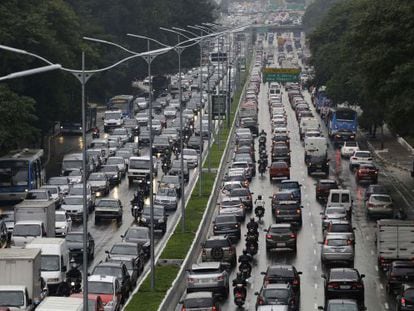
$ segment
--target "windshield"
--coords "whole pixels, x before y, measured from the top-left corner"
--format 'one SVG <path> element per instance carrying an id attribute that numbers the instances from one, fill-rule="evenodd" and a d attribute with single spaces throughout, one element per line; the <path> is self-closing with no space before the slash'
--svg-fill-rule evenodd
<path id="1" fill-rule="evenodd" d="M 215 222 L 216 224 L 225 223 L 236 223 L 237 221 L 236 217 L 232 215 L 230 216 L 220 216 L 216 217 Z"/>
<path id="2" fill-rule="evenodd" d="M 134 245 L 132 246 L 123 244 L 119 244 L 113 246 L 110 252 L 112 254 L 131 255 L 138 255 L 138 248 Z"/>
<path id="3" fill-rule="evenodd" d="M 356 118 L 355 117 L 356 112 L 352 110 L 339 110 L 337 111 L 336 112 L 336 118 L 337 120 L 352 121 Z"/>
<path id="4" fill-rule="evenodd" d="M 160 188 L 158 191 L 157 195 L 166 196 L 170 196 L 175 197 L 176 195 L 176 191 L 174 189 L 166 188 Z"/>
<path id="5" fill-rule="evenodd" d="M 232 190 L 231 189 L 230 195 L 231 197 L 248 196 L 249 196 L 249 190 L 247 189 L 241 188 L 237 188 Z"/>
<path id="6" fill-rule="evenodd" d="M 81 242 L 83 241 L 83 237 L 82 233 L 78 233 L 80 234 L 68 234 L 66 237 L 66 241 L 69 242 Z"/>
<path id="7" fill-rule="evenodd" d="M 56 194 L 58 193 L 58 189 L 54 187 L 43 187 L 40 189 L 46 189 L 48 190 L 50 194 Z"/>
<path id="8" fill-rule="evenodd" d="M 100 200 L 98 204 L 97 205 L 97 206 L 102 207 L 108 207 L 115 208 L 119 206 L 119 205 L 117 200 Z"/>
<path id="9" fill-rule="evenodd" d="M 66 197 L 63 204 L 68 205 L 83 205 L 83 198 L 81 197 Z"/>
<path id="10" fill-rule="evenodd" d="M 330 214 L 345 214 L 345 210 L 342 208 L 327 208 L 325 211 L 325 213 L 329 215 Z"/>
<path id="11" fill-rule="evenodd" d="M 164 209 L 162 208 L 154 208 L 154 215 L 157 216 L 163 216 L 164 214 Z M 150 214 L 150 209 L 149 207 L 145 207 L 143 211 L 143 214 L 147 216 L 151 215 Z"/>
<path id="12" fill-rule="evenodd" d="M 147 239 L 148 237 L 148 232 L 147 230 L 133 229 L 129 229 L 126 234 L 125 237 L 126 238 L 144 239 Z"/>
<path id="13" fill-rule="evenodd" d="M 287 302 L 287 301 L 289 297 L 289 291 L 284 289 L 266 289 L 265 291 L 264 289 L 263 296 L 266 298 L 282 300 Z"/>
<path id="14" fill-rule="evenodd" d="M 65 222 L 66 220 L 66 215 L 64 214 L 58 213 L 60 214 L 56 213 L 55 217 L 55 221 L 58 222 Z"/>
<path id="15" fill-rule="evenodd" d="M 28 161 L 0 161 L 0 186 L 26 186 L 28 183 L 28 168 L 29 164 Z"/>
<path id="16" fill-rule="evenodd" d="M 92 173 L 89 178 L 89 181 L 105 181 L 106 179 L 105 175 L 100 173 Z"/>
<path id="17" fill-rule="evenodd" d="M 115 277 L 122 276 L 122 270 L 120 266 L 97 266 L 93 271 L 92 275 L 104 275 L 113 276 Z"/>
<path id="18" fill-rule="evenodd" d="M 214 302 L 212 298 L 191 298 L 185 300 L 184 305 L 185 308 L 192 308 L 196 309 L 203 308 L 211 308 L 214 304 Z"/>
<path id="19" fill-rule="evenodd" d="M 48 182 L 48 184 L 53 185 L 68 185 L 68 181 L 67 178 L 55 177 L 54 178 L 50 178 Z"/>
<path id="20" fill-rule="evenodd" d="M 113 131 L 112 135 L 127 135 L 127 130 L 124 128 L 115 128 Z"/>
<path id="21" fill-rule="evenodd" d="M 299 187 L 297 183 L 295 182 L 282 182 L 279 186 L 280 189 L 299 189 Z"/>
<path id="22" fill-rule="evenodd" d="M 198 156 L 197 152 L 193 149 L 184 149 L 183 152 L 184 155 L 191 155 Z"/>
<path id="23" fill-rule="evenodd" d="M 109 158 L 107 162 L 107 165 L 125 164 L 125 160 L 122 158 Z"/>
<path id="24" fill-rule="evenodd" d="M 39 225 L 34 225 L 28 224 L 24 225 L 22 224 L 18 224 L 20 225 L 15 225 L 13 231 L 13 236 L 41 236 L 41 226 Z"/>
<path id="25" fill-rule="evenodd" d="M 134 169 L 149 169 L 150 167 L 150 160 L 148 159 L 142 160 L 134 159 L 130 159 L 129 164 L 129 168 Z"/>
<path id="26" fill-rule="evenodd" d="M 121 119 L 121 113 L 115 112 L 106 112 L 105 115 L 105 119 Z"/>
<path id="27" fill-rule="evenodd" d="M 83 195 L 83 188 L 81 187 L 72 187 L 69 194 L 72 195 Z M 87 195 L 89 194 L 89 190 L 87 187 L 86 193 Z"/>
<path id="28" fill-rule="evenodd" d="M 59 271 L 60 269 L 60 259 L 58 255 L 41 255 L 41 271 Z"/>
<path id="29" fill-rule="evenodd" d="M 89 293 L 96 294 L 107 294 L 112 295 L 114 294 L 113 285 L 112 283 L 106 282 L 102 282 L 88 281 L 88 289 Z"/>
<path id="30" fill-rule="evenodd" d="M 376 201 L 382 202 L 389 203 L 391 202 L 391 198 L 388 196 L 376 195 L 372 195 L 371 198 Z"/>
<path id="31" fill-rule="evenodd" d="M 106 165 L 102 167 L 102 171 L 104 172 L 108 172 L 113 173 L 118 171 L 118 167 L 115 165 Z"/>
<path id="32" fill-rule="evenodd" d="M 24 295 L 23 291 L 10 291 L 6 290 L 4 291 L 0 291 L 0 306 L 9 307 L 17 307 L 24 306 Z"/>
<path id="33" fill-rule="evenodd" d="M 329 303 L 328 311 L 357 311 L 358 309 L 358 308 L 357 304 L 353 303 L 347 303 L 345 304 L 341 302 L 335 303 Z"/>

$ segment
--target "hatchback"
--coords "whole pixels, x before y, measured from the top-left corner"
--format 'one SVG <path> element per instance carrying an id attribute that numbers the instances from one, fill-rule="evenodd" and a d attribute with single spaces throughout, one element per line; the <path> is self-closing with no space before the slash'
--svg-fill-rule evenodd
<path id="1" fill-rule="evenodd" d="M 265 305 L 269 305 L 288 306 L 287 310 L 291 311 L 298 310 L 299 306 L 299 300 L 296 296 L 293 290 L 289 284 L 272 284 L 261 288 L 260 292 L 255 292 L 255 296 L 257 294 L 256 309 L 257 310 L 259 306 Z"/>
<path id="2" fill-rule="evenodd" d="M 289 248 L 296 252 L 297 244 L 297 236 L 293 229 L 291 224 L 272 224 L 269 228 L 264 230 L 266 233 L 266 250 L 275 249 L 284 249 Z"/>
<path id="3" fill-rule="evenodd" d="M 265 272 L 261 272 L 262 276 L 264 274 L 263 283 L 264 288 L 270 284 L 279 283 L 285 284 L 283 283 L 289 283 L 296 294 L 300 296 L 300 276 L 303 272 L 297 270 L 294 265 L 287 265 L 280 264 L 274 265 L 269 266 Z"/>
<path id="4" fill-rule="evenodd" d="M 349 239 L 346 234 L 335 233 L 331 233 L 326 236 L 324 242 L 321 242 L 322 246 L 321 253 L 321 261 L 323 265 L 332 264 L 346 264 L 353 267 L 354 260 L 355 254 L 354 250 L 353 241 Z"/>
<path id="5" fill-rule="evenodd" d="M 390 266 L 389 270 L 387 271 L 386 278 L 387 278 L 386 283 L 386 289 L 388 293 L 395 293 L 401 290 L 403 283 L 414 283 L 414 263 L 411 261 L 393 261 Z"/>

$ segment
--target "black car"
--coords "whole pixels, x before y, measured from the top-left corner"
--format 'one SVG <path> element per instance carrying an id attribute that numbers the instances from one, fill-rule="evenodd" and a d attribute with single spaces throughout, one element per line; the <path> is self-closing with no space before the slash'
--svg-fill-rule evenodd
<path id="1" fill-rule="evenodd" d="M 283 161 L 290 165 L 290 152 L 289 148 L 285 145 L 281 145 L 279 144 L 271 148 L 273 149 L 272 150 L 271 155 L 272 162 L 281 161 Z"/>
<path id="2" fill-rule="evenodd" d="M 70 231 L 72 232 L 68 232 L 65 238 L 67 247 L 69 251 L 71 257 L 76 258 L 81 258 L 83 255 L 83 232 L 77 231 Z M 89 260 L 92 260 L 94 257 L 95 243 L 94 239 L 90 233 L 88 231 L 87 236 L 87 252 Z"/>
<path id="3" fill-rule="evenodd" d="M 148 258 L 150 254 L 150 237 L 149 228 L 138 226 L 132 226 L 127 229 L 127 231 L 120 237 L 126 242 L 133 242 L 141 245 Z"/>
<path id="4" fill-rule="evenodd" d="M 170 175 L 181 176 L 181 172 L 183 171 L 183 173 L 184 180 L 187 184 L 189 182 L 189 178 L 190 174 L 188 166 L 188 162 L 185 160 L 183 160 L 183 170 L 181 169 L 181 159 L 177 160 L 173 160 L 172 163 L 169 173 Z"/>
<path id="5" fill-rule="evenodd" d="M 160 135 L 162 136 L 155 136 L 152 145 L 152 151 L 154 155 L 160 154 L 164 154 L 167 151 L 171 149 L 171 141 L 169 137 L 168 136 L 164 136 Z"/>
<path id="6" fill-rule="evenodd" d="M 132 259 L 135 261 L 135 265 L 139 271 L 142 271 L 145 261 L 145 254 L 143 249 L 141 245 L 137 243 L 129 242 L 118 242 L 113 245 L 110 251 L 105 251 L 108 260 L 110 259 L 119 258 Z"/>
<path id="7" fill-rule="evenodd" d="M 119 282 L 120 286 L 121 294 L 123 296 L 124 302 L 133 288 L 130 275 L 127 268 L 125 264 L 121 262 L 101 262 L 97 265 L 96 265 L 91 274 L 94 275 L 99 275 L 112 276 L 117 278 Z"/>
<path id="8" fill-rule="evenodd" d="M 271 202 L 272 213 L 274 214 L 276 207 L 280 202 L 287 201 L 296 201 L 293 196 L 293 194 L 289 191 L 279 191 L 275 193 L 274 192 L 273 196 L 270 196 Z"/>
<path id="9" fill-rule="evenodd" d="M 148 128 L 144 127 L 145 128 L 141 128 L 139 138 L 139 145 L 142 146 L 149 146 L 150 140 L 150 132 Z M 152 138 L 154 138 L 154 133 L 152 133 Z"/>
<path id="10" fill-rule="evenodd" d="M 128 257 L 129 256 L 124 256 L 120 255 L 122 256 L 114 256 L 105 259 L 105 262 L 111 263 L 124 264 L 126 267 L 130 276 L 132 287 L 136 286 L 139 275 L 143 272 L 144 266 L 144 265 L 143 261 L 141 266 L 137 266 L 134 258 Z"/>
<path id="11" fill-rule="evenodd" d="M 235 198 L 240 198 L 247 210 L 252 210 L 253 205 L 252 194 L 254 193 L 250 192 L 249 188 L 237 188 L 235 189 L 231 189 L 229 195 L 230 197 Z"/>
<path id="12" fill-rule="evenodd" d="M 386 284 L 386 289 L 388 293 L 397 293 L 401 290 L 403 283 L 414 283 L 414 262 L 410 261 L 393 261 L 390 266 L 389 270 L 388 270 L 386 275 L 387 279 Z"/>
<path id="13" fill-rule="evenodd" d="M 160 206 L 154 205 L 153 209 L 154 213 L 154 230 L 161 230 L 164 235 L 167 229 L 167 223 L 168 217 L 163 206 Z M 149 206 L 145 206 L 142 212 L 142 214 L 138 221 L 139 225 L 147 227 L 151 226 L 150 225 L 150 216 L 151 210 Z"/>
<path id="14" fill-rule="evenodd" d="M 260 274 L 264 275 L 263 281 L 263 285 L 265 288 L 268 284 L 281 283 L 283 284 L 286 283 L 290 284 L 293 290 L 298 297 L 300 294 L 300 276 L 303 272 L 297 270 L 294 265 L 287 265 L 279 264 L 277 265 L 272 265 L 268 267 L 266 271 Z"/>
<path id="15" fill-rule="evenodd" d="M 326 156 L 311 156 L 306 159 L 307 168 L 307 175 L 311 175 L 315 173 L 321 173 L 325 175 L 325 176 L 329 176 L 329 159 L 326 158 Z"/>
<path id="16" fill-rule="evenodd" d="M 325 280 L 324 283 L 325 300 L 332 299 L 353 299 L 357 300 L 360 307 L 364 307 L 364 287 L 363 278 L 366 276 L 363 274 L 359 274 L 358 270 L 353 268 L 331 268 L 327 275 L 323 274 L 322 276 Z"/>
<path id="17" fill-rule="evenodd" d="M 226 235 L 233 238 L 240 239 L 241 235 L 240 223 L 238 221 L 236 216 L 234 215 L 223 214 L 221 215 L 217 215 L 214 221 L 213 222 L 213 231 L 214 235 Z"/>
<path id="18" fill-rule="evenodd" d="M 274 215 L 276 224 L 277 223 L 291 223 L 292 225 L 301 226 L 302 224 L 302 210 L 303 206 L 301 206 L 297 201 L 291 200 L 293 201 L 282 201 L 278 202 L 275 206 Z"/>
<path id="19" fill-rule="evenodd" d="M 336 181 L 332 179 L 319 179 L 316 185 L 315 196 L 316 200 L 319 201 L 326 202 L 328 198 L 330 190 L 333 189 L 339 189 L 338 185 Z"/>
<path id="20" fill-rule="evenodd" d="M 413 311 L 414 309 L 414 284 L 404 284 L 399 295 L 396 298 L 397 302 L 396 307 L 396 311 Z"/>
<path id="21" fill-rule="evenodd" d="M 299 299 L 294 292 L 290 284 L 282 283 L 274 283 L 261 288 L 260 292 L 255 292 L 255 295 L 257 295 L 256 308 L 256 311 L 260 305 L 271 305 L 286 306 L 288 311 L 295 311 L 299 309 Z"/>
<path id="22" fill-rule="evenodd" d="M 196 136 L 191 136 L 188 141 L 187 144 L 187 148 L 194 149 L 198 152 L 202 152 L 203 150 L 203 141 L 200 142 L 200 138 Z"/>
<path id="23" fill-rule="evenodd" d="M 118 166 L 116 165 L 103 165 L 101 169 L 101 173 L 102 171 L 107 177 L 111 186 L 118 185 L 121 181 L 121 173 Z"/>

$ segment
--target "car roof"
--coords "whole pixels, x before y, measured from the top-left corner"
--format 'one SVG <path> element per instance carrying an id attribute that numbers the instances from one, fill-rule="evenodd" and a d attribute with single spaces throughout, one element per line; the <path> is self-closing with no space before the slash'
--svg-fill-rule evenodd
<path id="1" fill-rule="evenodd" d="M 267 285 L 265 285 L 267 286 L 262 289 L 288 289 L 290 288 L 290 284 L 286 283 L 272 283 Z"/>
<path id="2" fill-rule="evenodd" d="M 204 269 L 208 268 L 215 269 L 219 269 L 221 267 L 221 263 L 219 262 L 201 262 L 199 263 L 194 264 L 191 266 L 191 270 Z"/>
<path id="3" fill-rule="evenodd" d="M 213 294 L 212 292 L 202 291 L 198 291 L 200 292 L 195 292 L 186 294 L 185 298 L 183 299 L 187 299 L 204 298 L 214 298 Z"/>
<path id="4" fill-rule="evenodd" d="M 293 226 L 289 223 L 279 223 L 277 224 L 273 224 L 269 227 L 272 228 L 290 228 Z"/>

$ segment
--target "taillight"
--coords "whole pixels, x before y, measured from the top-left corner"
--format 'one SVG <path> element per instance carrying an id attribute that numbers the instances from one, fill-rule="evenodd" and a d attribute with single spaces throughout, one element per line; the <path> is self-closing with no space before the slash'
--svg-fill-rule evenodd
<path id="1" fill-rule="evenodd" d="M 291 239 L 292 238 L 296 238 L 296 234 L 295 233 L 291 233 L 293 234 L 290 234 Z"/>
<path id="2" fill-rule="evenodd" d="M 224 279 L 225 278 L 221 275 L 216 278 L 218 282 L 219 281 L 223 281 Z"/>
<path id="3" fill-rule="evenodd" d="M 353 244 L 352 240 L 347 240 L 347 245 L 352 245 Z"/>
<path id="4" fill-rule="evenodd" d="M 233 248 L 230 248 L 228 252 L 229 252 L 229 255 L 232 255 L 233 253 Z"/>
<path id="5" fill-rule="evenodd" d="M 326 245 L 328 245 L 328 240 L 325 240 L 324 245 L 328 246 Z"/>
<path id="6" fill-rule="evenodd" d="M 276 214 L 280 214 L 280 210 L 278 208 L 276 211 Z"/>
<path id="7" fill-rule="evenodd" d="M 298 279 L 294 279 L 292 283 L 294 285 L 299 285 L 299 280 Z"/>
<path id="8" fill-rule="evenodd" d="M 182 307 L 181 311 L 186 311 L 186 308 L 184 307 Z"/>
<path id="9" fill-rule="evenodd" d="M 328 288 L 339 288 L 339 284 L 334 282 L 328 284 Z"/>
<path id="10" fill-rule="evenodd" d="M 406 302 L 406 300 L 403 296 L 401 299 L 401 306 L 405 306 Z"/>
<path id="11" fill-rule="evenodd" d="M 265 302 L 264 301 L 261 297 L 258 299 L 258 304 L 261 305 Z"/>
<path id="12" fill-rule="evenodd" d="M 272 235 L 271 234 L 267 234 L 266 237 L 267 239 L 271 239 L 272 237 Z"/>
<path id="13" fill-rule="evenodd" d="M 360 283 L 355 283 L 351 286 L 354 288 L 358 288 L 359 289 L 363 288 L 363 285 Z"/>

